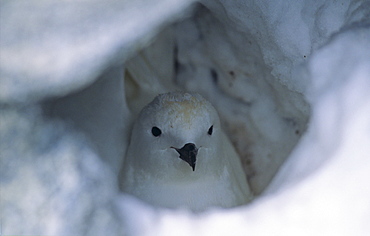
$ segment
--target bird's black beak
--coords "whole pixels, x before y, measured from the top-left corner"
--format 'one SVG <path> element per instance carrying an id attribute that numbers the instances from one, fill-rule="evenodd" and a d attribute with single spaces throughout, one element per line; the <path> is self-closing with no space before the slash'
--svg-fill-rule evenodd
<path id="1" fill-rule="evenodd" d="M 187 143 L 180 149 L 174 147 L 170 147 L 173 148 L 180 154 L 179 158 L 185 161 L 192 167 L 193 171 L 195 170 L 196 158 L 198 150 L 195 145 L 196 144 L 191 143 Z"/>

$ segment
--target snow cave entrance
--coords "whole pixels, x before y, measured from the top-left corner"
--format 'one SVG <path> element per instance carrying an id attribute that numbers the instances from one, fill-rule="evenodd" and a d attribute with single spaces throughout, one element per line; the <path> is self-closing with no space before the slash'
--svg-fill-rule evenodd
<path id="1" fill-rule="evenodd" d="M 149 46 L 130 59 L 125 65 L 125 94 L 128 107 L 134 117 L 148 103 L 158 94 L 176 90 L 182 90 L 200 93 L 214 105 L 220 114 L 224 131 L 226 132 L 240 156 L 248 181 L 256 196 L 264 190 L 297 143 L 306 129 L 309 113 L 309 106 L 301 93 L 291 90 L 278 79 L 271 74 L 271 68 L 266 65 L 258 43 L 256 37 L 251 34 L 247 36 L 223 24 L 204 7 L 198 5 L 192 15 L 164 29 Z"/>
<path id="2" fill-rule="evenodd" d="M 122 65 L 111 65 L 94 83 L 80 91 L 45 102 L 44 109 L 46 115 L 63 119 L 72 124 L 89 138 L 97 152 L 117 176 L 129 141 L 131 126 L 138 112 L 158 94 L 178 90 L 197 92 L 210 101 L 219 112 L 223 128 L 233 144 L 240 157 L 246 177 L 254 194 L 258 196 L 268 185 L 284 161 L 289 155 L 305 131 L 309 115 L 309 106 L 302 93 L 292 90 L 278 78 L 272 75 L 271 69 L 265 62 L 256 35 L 242 33 L 220 21 L 203 6 L 197 5 L 187 17 L 164 28 L 147 47 L 137 53 Z"/>

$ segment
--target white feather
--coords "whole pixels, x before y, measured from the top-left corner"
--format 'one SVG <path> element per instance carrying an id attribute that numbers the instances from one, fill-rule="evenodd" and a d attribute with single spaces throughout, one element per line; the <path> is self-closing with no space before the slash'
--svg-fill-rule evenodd
<path id="1" fill-rule="evenodd" d="M 196 211 L 202 211 L 210 207 L 233 207 L 247 203 L 253 197 L 249 187 L 238 156 L 233 147 L 220 127 L 220 122 L 217 112 L 211 104 L 199 95 L 180 92 L 160 94 L 143 109 L 134 125 L 130 143 L 121 171 L 120 179 L 121 183 L 121 189 L 125 192 L 135 196 L 144 201 L 156 206 L 172 208 L 186 208 Z M 194 143 L 198 150 L 194 172 L 187 162 L 179 158 L 179 153 L 174 149 L 183 147 L 186 143 Z M 158 127 L 162 133 L 156 137 L 152 134 L 152 127 Z M 208 132 L 212 125 L 212 135 Z"/>

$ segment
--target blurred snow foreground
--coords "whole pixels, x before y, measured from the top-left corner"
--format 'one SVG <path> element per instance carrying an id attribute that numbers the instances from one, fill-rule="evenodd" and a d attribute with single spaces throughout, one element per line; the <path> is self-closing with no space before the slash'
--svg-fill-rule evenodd
<path id="1" fill-rule="evenodd" d="M 1 234 L 6 235 L 289 235 L 368 235 L 370 231 L 370 92 L 370 5 L 368 1 L 251 1 L 204 0 L 199 3 L 190 0 L 86 1 L 13 1 L 1 1 L 0 18 L 0 129 L 1 133 L 0 198 Z M 154 208 L 119 192 L 117 176 L 128 142 L 132 122 L 142 107 L 159 93 L 175 90 L 196 91 L 212 102 L 220 114 L 224 128 L 239 154 L 246 174 L 256 197 L 249 205 L 231 209 L 214 209 L 195 215 L 183 209 L 173 211 Z"/>

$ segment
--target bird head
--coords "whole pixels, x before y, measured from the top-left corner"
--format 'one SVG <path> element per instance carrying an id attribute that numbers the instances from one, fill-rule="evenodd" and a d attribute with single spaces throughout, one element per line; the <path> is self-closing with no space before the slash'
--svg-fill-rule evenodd
<path id="1" fill-rule="evenodd" d="M 220 125 L 219 117 L 214 107 L 206 100 L 198 94 L 194 94 L 179 92 L 173 92 L 159 95 L 141 111 L 132 131 L 132 136 L 128 154 L 135 157 L 136 164 L 141 166 L 141 168 L 150 171 L 153 169 L 160 169 L 167 173 L 173 171 L 177 172 L 181 171 L 185 173 L 194 172 L 198 171 L 198 164 L 204 170 L 219 160 L 216 158 L 219 147 Z"/>

